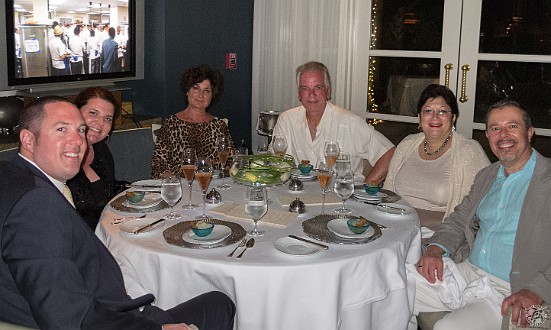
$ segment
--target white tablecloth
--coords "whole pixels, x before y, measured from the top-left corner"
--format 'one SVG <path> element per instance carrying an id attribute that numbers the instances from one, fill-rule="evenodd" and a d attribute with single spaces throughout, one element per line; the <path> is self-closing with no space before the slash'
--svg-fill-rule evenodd
<path id="1" fill-rule="evenodd" d="M 371 205 L 350 200 L 346 203 L 354 212 L 388 227 L 379 239 L 363 245 L 345 245 L 327 244 L 330 248 L 308 256 L 287 255 L 273 248 L 274 241 L 289 234 L 306 237 L 300 223 L 320 213 L 320 206 L 307 206 L 307 213 L 297 216 L 297 220 L 284 229 L 261 224 L 260 229 L 266 230 L 266 235 L 257 239 L 255 246 L 240 259 L 225 257 L 237 244 L 221 248 L 198 250 L 170 245 L 164 241 L 161 231 L 147 238 L 125 238 L 119 234 L 119 225 L 110 224 L 111 219 L 122 216 L 107 205 L 96 232 L 97 236 L 103 241 L 121 265 L 128 291 L 132 297 L 151 292 L 157 297 L 155 304 L 162 308 L 168 308 L 207 291 L 218 290 L 228 295 L 237 305 L 235 328 L 240 330 L 325 329 L 406 329 L 410 314 L 412 296 L 407 287 L 405 263 L 415 263 L 420 256 L 420 240 L 419 221 L 417 215 L 398 216 L 381 213 Z M 233 188 L 221 192 L 223 201 L 244 202 L 245 187 L 232 182 Z M 275 194 L 290 193 L 285 185 L 269 188 L 272 208 L 285 210 L 289 207 L 279 205 Z M 200 214 L 201 210 L 183 211 L 180 204 L 174 208 L 184 215 L 180 221 L 189 220 Z M 318 182 L 309 182 L 305 184 L 305 191 L 319 191 Z M 240 224 L 247 230 L 252 229 L 252 221 L 229 219 Z M 202 196 L 194 190 L 194 202 L 199 203 Z M 150 214 L 156 218 L 166 214 L 165 210 Z M 332 212 L 336 205 L 327 205 L 326 210 Z M 184 202 L 187 202 L 187 190 L 184 186 Z M 218 185 L 221 180 L 214 180 L 210 186 Z M 177 221 L 165 224 L 166 229 Z M 225 219 L 217 214 L 216 218 Z M 292 193 L 299 197 L 301 193 Z"/>

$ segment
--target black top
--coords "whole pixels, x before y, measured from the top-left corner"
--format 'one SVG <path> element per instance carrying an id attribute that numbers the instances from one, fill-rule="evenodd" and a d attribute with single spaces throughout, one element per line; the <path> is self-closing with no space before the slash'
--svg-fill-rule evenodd
<path id="1" fill-rule="evenodd" d="M 94 158 L 90 166 L 101 179 L 93 183 L 89 181 L 82 168 L 75 177 L 66 182 L 71 191 L 76 208 L 88 225 L 94 230 L 98 223 L 103 209 L 108 202 L 113 198 L 115 193 L 114 188 L 115 183 L 114 174 L 114 164 L 113 157 L 108 147 L 103 140 L 92 145 L 94 152 Z"/>

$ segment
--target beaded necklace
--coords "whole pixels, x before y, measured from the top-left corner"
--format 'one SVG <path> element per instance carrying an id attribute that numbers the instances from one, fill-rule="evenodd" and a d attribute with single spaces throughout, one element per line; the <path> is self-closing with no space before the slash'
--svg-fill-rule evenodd
<path id="1" fill-rule="evenodd" d="M 445 140 L 441 146 L 433 152 L 432 153 L 428 151 L 427 144 L 428 144 L 426 139 L 424 140 L 423 147 L 425 154 L 432 156 L 438 154 L 447 144 L 451 138 L 452 137 L 452 133 L 450 133 L 450 134 Z"/>

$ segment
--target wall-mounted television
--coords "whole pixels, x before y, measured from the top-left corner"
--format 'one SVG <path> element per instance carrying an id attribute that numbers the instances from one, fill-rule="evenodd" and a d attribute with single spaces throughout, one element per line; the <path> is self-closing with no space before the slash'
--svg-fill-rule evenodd
<path id="1" fill-rule="evenodd" d="M 73 0 L 5 0 L 0 3 L 0 8 L 5 24 L 0 23 L 0 43 L 7 46 L 0 48 L 0 95 L 18 94 L 16 92 L 44 92 L 65 89 L 78 89 L 93 85 L 109 86 L 119 82 L 143 78 L 144 5 L 144 0 L 101 0 L 97 1 Z"/>

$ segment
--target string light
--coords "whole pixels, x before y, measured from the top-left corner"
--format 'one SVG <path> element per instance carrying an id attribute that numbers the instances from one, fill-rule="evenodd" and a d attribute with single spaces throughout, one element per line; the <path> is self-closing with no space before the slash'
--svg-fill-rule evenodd
<path id="1" fill-rule="evenodd" d="M 368 112 L 378 112 L 378 105 L 375 101 L 375 75 L 377 67 L 377 61 L 375 57 L 369 56 L 368 82 L 367 101 L 368 108 Z M 372 4 L 371 21 L 370 49 L 375 49 L 377 42 L 378 27 L 377 24 L 378 6 L 379 0 L 373 0 Z M 371 119 L 368 122 L 373 125 L 382 122 L 381 120 Z"/>

